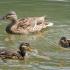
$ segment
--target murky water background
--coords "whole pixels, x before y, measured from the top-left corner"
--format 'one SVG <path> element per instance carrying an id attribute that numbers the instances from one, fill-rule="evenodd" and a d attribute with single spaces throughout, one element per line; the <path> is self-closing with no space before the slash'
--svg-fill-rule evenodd
<path id="1" fill-rule="evenodd" d="M 39 50 L 39 54 L 41 55 L 45 55 L 46 59 L 48 57 L 52 58 L 50 59 L 52 60 L 48 60 L 35 57 L 32 57 L 25 62 L 22 60 L 23 61 L 15 60 L 10 60 L 2 61 L 0 58 L 0 70 L 70 70 L 70 50 L 65 50 L 61 49 L 59 45 L 58 46 L 58 42 L 61 36 L 65 36 L 70 39 L 70 0 L 0 0 L 0 14 L 1 16 L 8 12 L 9 11 L 13 10 L 16 11 L 17 14 L 20 19 L 20 17 L 35 16 L 39 16 L 46 15 L 47 19 L 55 24 L 53 25 L 55 26 L 45 29 L 47 30 L 44 30 L 40 33 L 36 34 L 22 35 L 10 35 L 5 32 L 5 30 L 6 26 L 10 23 L 7 21 L 0 21 L 0 48 L 4 48 L 5 47 L 11 49 L 11 48 L 13 49 L 17 49 L 20 43 L 24 41 L 26 42 L 30 42 L 33 48 L 37 48 L 35 49 Z"/>

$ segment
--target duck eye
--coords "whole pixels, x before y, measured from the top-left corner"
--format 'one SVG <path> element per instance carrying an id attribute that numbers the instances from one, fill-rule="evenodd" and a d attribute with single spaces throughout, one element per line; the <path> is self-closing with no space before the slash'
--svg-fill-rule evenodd
<path id="1" fill-rule="evenodd" d="M 11 15 L 13 14 L 9 14 L 7 15 Z"/>

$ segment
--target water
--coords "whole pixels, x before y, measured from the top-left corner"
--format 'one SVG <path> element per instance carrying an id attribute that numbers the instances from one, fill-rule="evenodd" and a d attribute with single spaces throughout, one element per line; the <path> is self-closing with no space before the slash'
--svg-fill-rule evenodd
<path id="1" fill-rule="evenodd" d="M 19 18 L 30 16 L 40 16 L 45 15 L 49 21 L 54 23 L 54 26 L 49 28 L 45 30 L 40 33 L 36 34 L 24 35 L 10 35 L 5 32 L 5 29 L 9 22 L 7 21 L 0 21 L 0 48 L 4 48 L 4 47 L 12 49 L 17 49 L 20 43 L 24 41 L 26 42 L 30 42 L 33 48 L 37 49 L 38 51 L 39 49 L 39 54 L 45 56 L 46 58 L 49 57 L 51 58 L 51 60 L 47 60 L 42 58 L 32 57 L 25 62 L 22 60 L 23 61 L 15 60 L 10 60 L 2 61 L 0 58 L 0 70 L 70 70 L 70 51 L 69 49 L 65 49 L 63 50 L 58 44 L 58 42 L 61 36 L 66 36 L 69 40 L 70 38 L 70 0 L 10 0 L 12 1 L 8 0 L 0 0 L 0 14 L 1 16 L 8 12 L 9 11 L 13 10 L 16 11 L 17 14 Z"/>

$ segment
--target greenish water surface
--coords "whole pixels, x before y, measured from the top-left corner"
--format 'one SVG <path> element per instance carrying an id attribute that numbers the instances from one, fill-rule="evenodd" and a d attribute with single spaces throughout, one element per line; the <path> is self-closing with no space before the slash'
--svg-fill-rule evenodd
<path id="1" fill-rule="evenodd" d="M 52 27 L 50 27 L 38 34 L 21 35 L 10 35 L 5 32 L 5 30 L 6 26 L 10 23 L 7 21 L 0 21 L 0 48 L 4 48 L 5 47 L 11 49 L 11 48 L 13 49 L 17 49 L 20 43 L 23 42 L 30 42 L 33 48 L 35 48 L 39 50 L 39 54 L 44 55 L 45 55 L 46 58 L 49 57 L 51 58 L 51 60 L 41 59 L 42 58 L 33 57 L 27 60 L 26 63 L 24 61 L 14 60 L 8 60 L 5 62 L 3 62 L 0 58 L 0 70 L 70 70 L 70 52 L 69 48 L 67 51 L 67 49 L 65 50 L 61 49 L 59 45 L 58 44 L 59 40 L 61 36 L 66 36 L 69 40 L 70 38 L 70 0 L 0 0 L 0 14 L 1 16 L 5 14 L 9 11 L 13 11 L 12 10 L 16 12 L 18 16 L 18 18 L 33 16 L 43 16 L 45 15 L 50 22 L 54 23 L 54 26 Z"/>

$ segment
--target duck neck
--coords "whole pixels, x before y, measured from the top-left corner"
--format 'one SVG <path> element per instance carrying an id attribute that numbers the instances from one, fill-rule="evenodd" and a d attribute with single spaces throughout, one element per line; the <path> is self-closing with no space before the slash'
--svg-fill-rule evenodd
<path id="1" fill-rule="evenodd" d="M 20 52 L 19 50 L 19 54 L 23 57 L 25 56 L 26 52 L 25 50 L 21 50 Z"/>
<path id="2" fill-rule="evenodd" d="M 18 20 L 13 20 L 10 22 L 15 24 L 17 21 Z"/>

